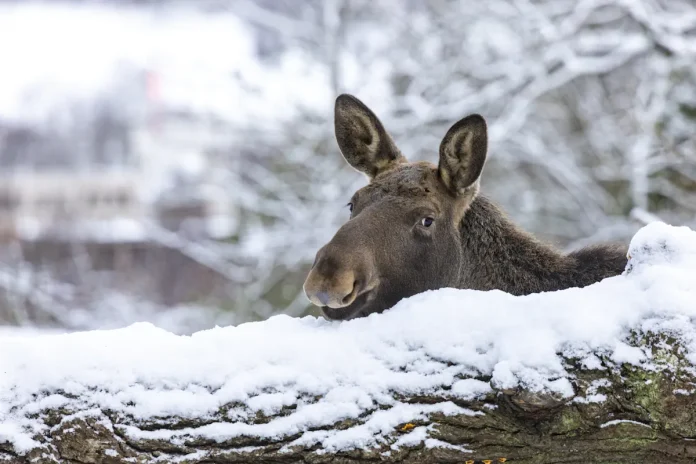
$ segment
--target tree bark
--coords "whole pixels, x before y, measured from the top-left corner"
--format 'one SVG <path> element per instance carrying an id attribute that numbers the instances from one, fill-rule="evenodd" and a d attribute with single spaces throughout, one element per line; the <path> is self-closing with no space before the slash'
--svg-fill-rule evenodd
<path id="1" fill-rule="evenodd" d="M 177 462 L 186 463 L 221 462 L 318 463 L 394 462 L 405 463 L 639 463 L 693 463 L 696 459 L 696 408 L 693 367 L 686 361 L 678 344 L 663 335 L 649 340 L 637 340 L 635 344 L 650 347 L 654 369 L 644 369 L 628 364 L 616 365 L 598 355 L 602 361 L 602 368 L 594 370 L 583 369 L 577 360 L 567 359 L 567 370 L 576 392 L 573 398 L 562 398 L 549 394 L 526 391 L 494 389 L 483 397 L 470 401 L 443 396 L 397 398 L 401 403 L 432 404 L 450 401 L 474 411 L 475 415 L 456 415 L 432 414 L 424 420 L 403 423 L 387 434 L 379 447 L 324 453 L 315 448 L 296 447 L 281 449 L 302 434 L 272 439 L 244 436 L 220 442 L 186 434 L 179 440 L 133 439 L 130 430 L 178 430 L 198 427 L 222 421 L 233 422 L 221 411 L 218 417 L 196 419 L 168 418 L 145 422 L 108 410 L 53 409 L 37 414 L 47 430 L 34 438 L 43 445 L 22 455 L 8 443 L 0 443 L 0 461 L 7 463 L 123 463 Z M 422 438 L 407 446 L 392 448 L 395 441 L 426 432 Z M 335 429 L 345 429 L 361 423 L 359 418 L 334 424 Z M 257 416 L 250 423 L 269 422 L 276 417 Z"/>

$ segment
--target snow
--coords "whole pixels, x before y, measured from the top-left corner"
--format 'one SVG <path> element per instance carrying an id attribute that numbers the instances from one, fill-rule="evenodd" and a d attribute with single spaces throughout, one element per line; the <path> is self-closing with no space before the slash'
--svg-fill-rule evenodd
<path id="1" fill-rule="evenodd" d="M 471 453 L 472 451 L 460 445 L 455 445 L 433 438 L 429 438 L 429 432 L 434 428 L 430 425 L 428 426 L 421 426 L 413 428 L 409 433 L 401 436 L 391 445 L 391 449 L 396 450 L 402 447 L 417 446 L 422 443 L 427 448 L 441 448 L 457 450 L 463 453 Z M 389 455 L 390 451 L 383 453 L 385 455 Z"/>
<path id="2" fill-rule="evenodd" d="M 607 387 L 611 385 L 608 379 L 599 379 L 591 382 L 591 383 L 586 390 L 586 397 L 577 396 L 573 398 L 573 402 L 586 404 L 591 403 L 599 403 L 603 402 L 607 399 L 606 395 L 602 393 L 598 393 L 598 389 L 602 387 Z"/>
<path id="3" fill-rule="evenodd" d="M 52 328 L 23 327 L 11 326 L 6 326 L 0 325 L 0 339 L 7 339 L 11 337 L 38 337 L 44 335 L 65 333 L 66 331 L 62 329 Z"/>
<path id="4" fill-rule="evenodd" d="M 517 297 L 502 292 L 441 289 L 405 299 L 388 312 L 346 322 L 330 322 L 321 318 L 276 316 L 264 321 L 201 331 L 188 336 L 179 336 L 144 322 L 121 329 L 38 336 L 0 336 L 0 439 L 23 453 L 39 445 L 32 437 L 48 427 L 36 413 L 57 404 L 69 411 L 86 411 L 106 419 L 105 411 L 151 422 L 171 416 L 210 419 L 207 425 L 172 430 L 126 425 L 122 431 L 131 437 L 185 441 L 194 436 L 221 441 L 240 436 L 278 438 L 299 435 L 289 446 L 316 446 L 322 452 L 385 444 L 400 446 L 427 439 L 426 430 L 418 427 L 394 439 L 395 429 L 409 422 L 423 423 L 432 413 L 481 415 L 449 400 L 436 404 L 406 404 L 394 398 L 399 395 L 432 394 L 459 401 L 473 399 L 497 389 L 518 387 L 554 393 L 569 399 L 574 396 L 573 380 L 565 369 L 564 357 L 590 360 L 585 364 L 593 368 L 595 353 L 605 359 L 651 367 L 651 354 L 631 345 L 631 335 L 662 330 L 679 339 L 689 361 L 696 363 L 696 231 L 655 222 L 642 228 L 632 239 L 627 272 L 588 287 Z M 609 386 L 604 379 L 593 382 L 584 401 L 603 401 L 599 388 Z M 265 423 L 252 423 L 257 413 L 274 415 L 290 404 L 298 406 Z M 353 420 L 353 424 L 341 430 L 322 428 L 341 420 Z M 221 413 L 222 405 L 234 405 Z"/>
<path id="5" fill-rule="evenodd" d="M 650 425 L 635 421 L 631 420 L 613 420 L 605 423 L 600 426 L 600 428 L 605 428 L 611 426 L 620 424 L 624 423 L 628 423 L 650 428 Z"/>

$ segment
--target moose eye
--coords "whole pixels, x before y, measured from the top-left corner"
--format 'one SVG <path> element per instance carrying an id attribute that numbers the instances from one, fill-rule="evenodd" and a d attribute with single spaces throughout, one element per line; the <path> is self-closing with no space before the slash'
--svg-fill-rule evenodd
<path id="1" fill-rule="evenodd" d="M 354 207 L 353 203 L 348 203 L 347 205 L 349 209 L 349 210 L 352 214 Z"/>
<path id="2" fill-rule="evenodd" d="M 427 228 L 428 227 L 429 227 L 433 224 L 434 220 L 434 218 L 430 217 L 426 217 L 421 220 L 421 225 Z"/>

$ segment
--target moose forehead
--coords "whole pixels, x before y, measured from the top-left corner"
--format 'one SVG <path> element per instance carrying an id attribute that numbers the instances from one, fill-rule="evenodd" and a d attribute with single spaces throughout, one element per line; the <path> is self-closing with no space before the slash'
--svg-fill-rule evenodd
<path id="1" fill-rule="evenodd" d="M 440 190 L 436 167 L 432 163 L 422 162 L 400 164 L 389 170 L 378 175 L 366 186 L 356 192 L 354 199 L 359 199 L 361 203 L 366 202 L 375 202 L 385 198 L 399 198 L 413 201 L 424 200 L 435 200 L 435 193 Z"/>

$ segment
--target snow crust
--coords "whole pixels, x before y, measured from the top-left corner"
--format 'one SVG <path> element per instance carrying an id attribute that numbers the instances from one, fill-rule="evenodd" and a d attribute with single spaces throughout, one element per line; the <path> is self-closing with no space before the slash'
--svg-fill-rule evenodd
<path id="1" fill-rule="evenodd" d="M 326 451 L 387 444 L 398 446 L 426 438 L 425 428 L 412 437 L 393 438 L 394 428 L 438 412 L 449 414 L 482 414 L 448 402 L 433 405 L 401 403 L 394 396 L 430 393 L 468 400 L 498 389 L 518 387 L 548 391 L 569 398 L 574 396 L 572 381 L 565 368 L 563 357 L 581 358 L 587 368 L 602 369 L 597 353 L 617 363 L 651 365 L 650 352 L 630 343 L 630 332 L 665 331 L 681 340 L 688 360 L 696 364 L 696 231 L 655 222 L 641 229 L 631 241 L 627 272 L 588 287 L 517 297 L 498 291 L 486 292 L 450 289 L 427 292 L 405 300 L 383 314 L 340 323 L 313 317 L 293 318 L 278 315 L 265 321 L 202 331 L 182 337 L 142 322 L 123 329 L 51 335 L 0 337 L 0 442 L 8 441 L 21 453 L 38 446 L 33 435 L 46 429 L 41 413 L 49 408 L 61 407 L 83 414 L 121 413 L 138 420 L 158 420 L 171 416 L 214 419 L 208 425 L 180 430 L 125 428 L 124 432 L 134 438 L 178 440 L 199 436 L 221 441 L 240 436 L 275 438 L 301 434 L 291 445 L 314 446 Z M 257 412 L 272 416 L 289 404 L 297 408 L 262 425 L 252 422 Z M 316 429 L 344 419 L 353 419 L 358 424 L 339 431 Z M 578 401 L 603 401 L 602 394 Z M 239 404 L 222 412 L 221 405 Z M 604 385 L 600 380 L 588 394 Z"/>

